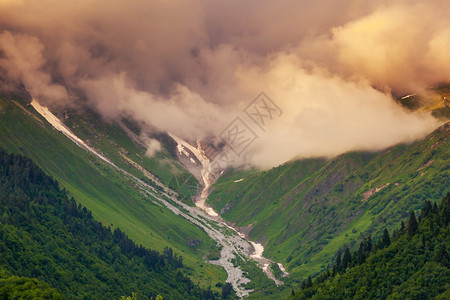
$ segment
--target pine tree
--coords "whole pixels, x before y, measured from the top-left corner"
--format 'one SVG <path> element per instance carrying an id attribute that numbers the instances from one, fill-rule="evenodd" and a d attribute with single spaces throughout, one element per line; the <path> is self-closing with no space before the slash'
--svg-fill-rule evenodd
<path id="1" fill-rule="evenodd" d="M 342 261 L 342 270 L 345 270 L 349 265 L 350 267 L 351 261 L 351 255 L 350 251 L 348 247 L 346 247 L 344 253 L 344 255 Z"/>
<path id="2" fill-rule="evenodd" d="M 411 211 L 410 217 L 408 223 L 408 228 L 407 226 L 408 231 L 408 235 L 411 236 L 412 236 L 416 233 L 418 229 L 418 225 L 416 217 L 414 211 Z"/>
<path id="3" fill-rule="evenodd" d="M 431 202 L 427 200 L 427 202 L 426 200 L 423 209 L 422 207 L 421 213 L 419 219 L 419 220 L 423 220 L 425 218 L 431 213 L 433 208 L 432 207 Z"/>
<path id="4" fill-rule="evenodd" d="M 357 252 L 354 253 L 354 257 L 353 258 L 354 262 L 360 264 L 364 262 L 366 257 L 364 252 L 364 248 L 365 248 L 364 242 L 361 242 L 359 247 L 357 251 Z"/>
<path id="5" fill-rule="evenodd" d="M 395 240 L 396 240 L 398 235 L 398 230 L 396 229 L 393 230 L 392 239 Z"/>
<path id="6" fill-rule="evenodd" d="M 390 244 L 390 239 L 389 234 L 386 228 L 385 228 L 383 232 L 382 240 L 382 244 L 383 248 L 389 246 Z"/>
<path id="7" fill-rule="evenodd" d="M 370 252 L 372 249 L 372 242 L 371 235 L 369 235 L 365 242 L 365 252 Z"/>
<path id="8" fill-rule="evenodd" d="M 308 277 L 305 288 L 309 288 L 312 287 L 312 281 L 310 276 L 308 276 Z"/>
<path id="9" fill-rule="evenodd" d="M 439 213 L 438 212 L 438 207 L 436 203 L 437 202 L 434 202 L 432 212 L 435 214 Z"/>
<path id="10" fill-rule="evenodd" d="M 303 280 L 300 288 L 302 289 L 302 290 L 306 288 L 306 282 L 307 281 Z"/>
<path id="11" fill-rule="evenodd" d="M 338 273 L 341 269 L 341 263 L 342 265 L 341 258 L 341 252 L 339 249 L 337 256 L 335 266 L 336 266 L 336 270 Z"/>
<path id="12" fill-rule="evenodd" d="M 450 193 L 447 193 L 446 198 L 445 196 L 441 204 L 442 209 L 443 221 L 445 226 L 447 226 L 449 224 L 450 220 Z"/>

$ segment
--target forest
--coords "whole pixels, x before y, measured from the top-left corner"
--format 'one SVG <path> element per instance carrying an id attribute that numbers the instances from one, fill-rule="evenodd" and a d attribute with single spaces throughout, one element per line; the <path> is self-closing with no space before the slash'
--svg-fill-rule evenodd
<path id="1" fill-rule="evenodd" d="M 80 205 L 63 190 L 55 180 L 48 176 L 29 159 L 24 156 L 9 154 L 0 149 L 0 299 L 42 298 L 47 299 L 117 299 L 131 295 L 138 299 L 154 299 L 160 295 L 165 299 L 204 299 L 233 298 L 234 294 L 229 284 L 222 285 L 222 294 L 200 287 L 184 274 L 183 257 L 175 254 L 171 248 L 165 248 L 162 253 L 138 245 L 117 227 L 113 230 L 94 219 L 90 211 Z M 409 218 L 390 234 L 386 228 L 381 238 L 374 242 L 369 235 L 356 247 L 346 246 L 336 253 L 333 264 L 324 272 L 314 279 L 310 277 L 302 282 L 300 289 L 293 289 L 289 299 L 345 299 L 350 298 L 405 299 L 450 299 L 450 259 L 448 251 L 450 244 L 450 193 L 439 204 L 426 201 L 420 211 L 410 211 Z"/>
<path id="2" fill-rule="evenodd" d="M 39 297 L 53 299 L 116 299 L 134 294 L 140 299 L 151 299 L 160 295 L 165 299 L 214 299 L 223 296 L 208 289 L 202 289 L 185 275 L 182 257 L 174 254 L 172 248 L 167 248 L 161 253 L 136 244 L 118 228 L 112 229 L 103 225 L 94 219 L 90 211 L 80 205 L 63 190 L 55 180 L 48 176 L 29 159 L 19 155 L 9 154 L 0 149 L 0 291 L 2 299 L 27 298 Z M 224 284 L 224 298 L 230 296 L 231 292 L 228 285 Z"/>
<path id="3" fill-rule="evenodd" d="M 327 271 L 318 276 L 313 281 L 310 277 L 303 281 L 300 290 L 293 290 L 290 299 L 430 299 L 450 299 L 450 259 L 448 251 L 450 244 L 450 194 L 447 194 L 439 205 L 426 200 L 417 218 L 415 211 L 411 211 L 408 220 L 390 234 L 386 229 L 382 236 L 377 242 L 373 242 L 370 236 L 363 240 L 355 251 L 350 251 L 349 247 L 345 247 L 343 251 L 339 251 L 333 264 Z"/>

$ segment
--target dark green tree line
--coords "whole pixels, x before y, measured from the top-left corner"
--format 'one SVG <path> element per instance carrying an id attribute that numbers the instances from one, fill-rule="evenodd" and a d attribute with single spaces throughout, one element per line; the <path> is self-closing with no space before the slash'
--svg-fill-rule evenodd
<path id="1" fill-rule="evenodd" d="M 164 249 L 163 253 L 136 244 L 118 228 L 112 231 L 93 218 L 90 211 L 76 203 L 74 199 L 67 196 L 65 191 L 60 189 L 58 183 L 47 175 L 30 160 L 21 156 L 8 154 L 0 149 L 0 267 L 8 274 L 22 277 L 35 278 L 50 285 L 68 298 L 113 299 L 136 292 L 140 299 L 156 298 L 160 294 L 166 299 L 213 299 L 221 296 L 209 290 L 202 289 L 183 273 L 183 260 L 169 248 Z"/>
<path id="2" fill-rule="evenodd" d="M 361 242 L 358 249 L 352 253 L 348 247 L 345 248 L 343 256 L 338 252 L 332 268 L 321 274 L 311 283 L 309 278 L 303 282 L 299 291 L 294 291 L 289 299 L 345 299 L 349 298 L 366 299 L 403 299 L 407 298 L 416 299 L 448 299 L 450 295 L 450 261 L 448 250 L 450 243 L 450 230 L 449 226 L 450 214 L 450 193 L 438 205 L 426 200 L 417 220 L 415 212 L 411 211 L 406 226 L 403 221 L 400 228 L 394 231 L 391 237 L 385 228 L 382 237 L 373 246 L 370 236 Z"/>

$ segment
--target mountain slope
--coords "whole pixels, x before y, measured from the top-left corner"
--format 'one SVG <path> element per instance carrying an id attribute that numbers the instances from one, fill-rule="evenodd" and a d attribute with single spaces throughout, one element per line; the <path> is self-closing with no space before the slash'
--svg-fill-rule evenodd
<path id="1" fill-rule="evenodd" d="M 140 124 L 136 124 L 126 118 L 119 122 L 105 122 L 102 117 L 86 107 L 85 108 L 80 111 L 67 109 L 55 112 L 57 116 L 67 126 L 80 138 L 85 141 L 88 141 L 90 145 L 103 154 L 115 164 L 150 184 L 161 183 L 175 191 L 186 204 L 193 206 L 192 197 L 198 193 L 199 185 L 198 181 L 186 170 L 183 167 L 177 159 L 175 153 L 176 143 L 170 139 L 167 135 L 154 133 L 150 135 L 144 132 L 141 128 Z M 159 151 L 148 154 L 149 142 L 150 139 L 160 145 Z M 147 170 L 151 170 L 151 174 L 142 170 L 140 167 Z M 177 181 L 184 183 L 177 185 Z"/>
<path id="2" fill-rule="evenodd" d="M 203 291 L 179 271 L 183 268 L 182 257 L 172 253 L 172 249 L 166 247 L 163 254 L 137 245 L 118 229 L 112 231 L 93 219 L 90 211 L 76 204 L 75 199 L 69 199 L 64 191 L 60 190 L 58 183 L 46 175 L 28 159 L 21 156 L 7 154 L 0 150 L 0 235 L 0 267 L 15 275 L 37 278 L 50 284 L 71 299 L 89 298 L 94 299 L 104 298 L 111 299 L 136 292 L 145 300 L 161 293 L 167 299 L 213 299 L 212 291 Z"/>
<path id="3" fill-rule="evenodd" d="M 426 198 L 437 202 L 448 192 L 450 168 L 450 147 L 449 142 L 450 124 L 447 123 L 424 139 L 409 145 L 399 145 L 377 153 L 356 152 L 343 154 L 331 160 L 321 159 L 309 159 L 291 162 L 263 172 L 256 170 L 231 170 L 224 175 L 213 186 L 207 203 L 219 211 L 226 220 L 238 226 L 253 239 L 262 242 L 266 247 L 265 255 L 276 260 L 285 262 L 291 274 L 288 280 L 297 282 L 309 275 L 315 275 L 325 270 L 337 250 L 345 244 L 354 244 L 370 234 L 375 237 L 380 236 L 383 227 L 391 229 L 398 225 L 405 213 L 411 209 L 417 209 Z"/>
<path id="4" fill-rule="evenodd" d="M 358 251 L 346 256 L 341 263 L 336 263 L 333 268 L 333 272 L 328 271 L 316 279 L 314 283 L 304 284 L 302 289 L 290 298 L 293 299 L 341 299 L 345 298 L 368 299 L 447 299 L 450 295 L 450 258 L 448 252 L 450 245 L 450 194 L 446 195 L 438 208 L 427 202 L 421 212 L 418 223 L 413 212 L 405 228 L 399 227 L 390 239 L 387 233 L 382 240 L 373 245 L 362 243 Z M 343 267 L 344 261 L 349 267 Z"/>
<path id="5" fill-rule="evenodd" d="M 205 232 L 174 214 L 166 208 L 155 203 L 152 199 L 139 193 L 128 180 L 93 155 L 77 146 L 60 133 L 55 130 L 30 107 L 19 103 L 4 99 L 0 99 L 0 147 L 12 152 L 27 155 L 55 179 L 80 203 L 92 211 L 94 217 L 105 225 L 115 228 L 119 227 L 136 242 L 150 248 L 161 251 L 166 247 L 172 247 L 179 254 L 183 254 L 188 273 L 192 274 L 204 284 L 215 283 L 225 280 L 225 272 L 219 267 L 204 263 L 204 257 L 216 246 Z"/>

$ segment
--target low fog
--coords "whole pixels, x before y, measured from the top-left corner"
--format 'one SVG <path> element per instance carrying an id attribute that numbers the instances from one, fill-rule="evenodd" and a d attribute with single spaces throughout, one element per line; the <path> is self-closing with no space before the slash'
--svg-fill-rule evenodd
<path id="1" fill-rule="evenodd" d="M 7 93 L 23 86 L 33 98 L 50 107 L 89 105 L 108 120 L 131 117 L 151 128 L 192 140 L 216 137 L 238 116 L 258 135 L 246 152 L 245 161 L 264 168 L 277 165 L 295 157 L 333 156 L 349 150 L 378 150 L 402 142 L 409 142 L 422 137 L 440 125 L 429 113 L 410 113 L 395 103 L 391 94 L 423 93 L 433 84 L 450 81 L 450 20 L 448 16 L 450 4 L 447 0 L 425 1 L 364 1 L 360 0 L 276 1 L 136 0 L 122 1 L 90 0 L 68 1 L 42 0 L 0 0 L 0 89 Z M 267 121 L 267 128 L 260 128 L 243 112 L 259 93 L 264 91 L 284 113 Z M 152 155 L 162 147 L 156 140 L 149 140 L 150 147 L 148 155 Z"/>

